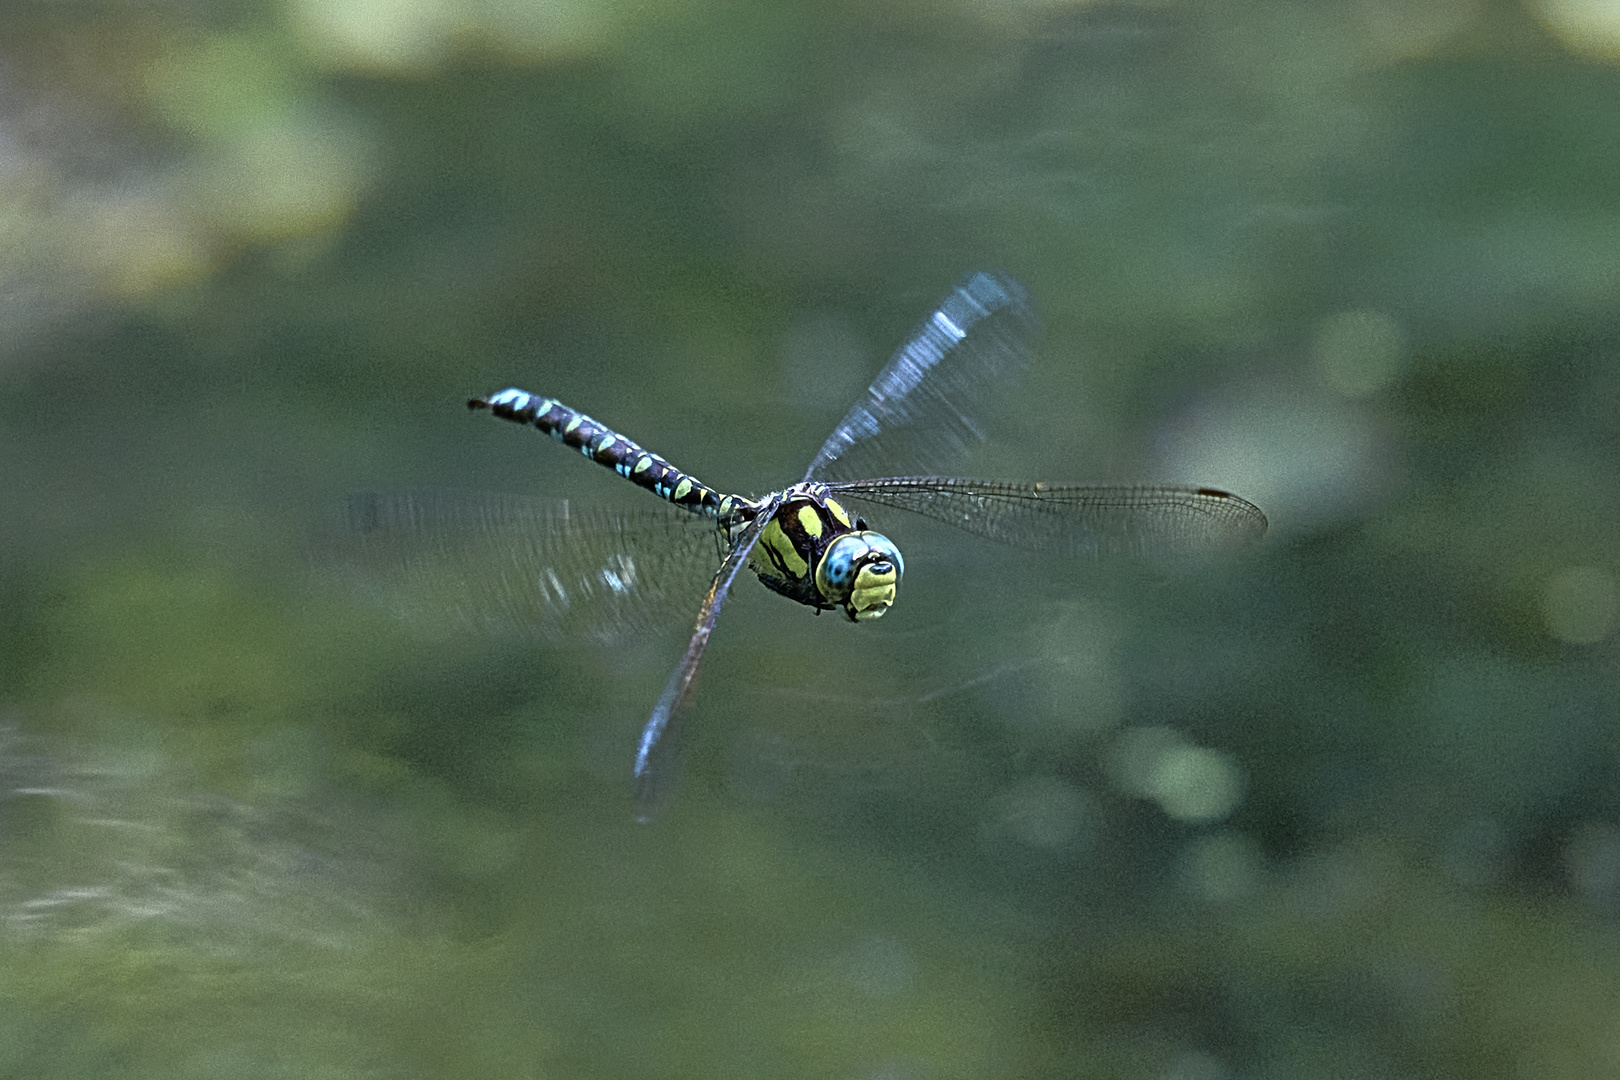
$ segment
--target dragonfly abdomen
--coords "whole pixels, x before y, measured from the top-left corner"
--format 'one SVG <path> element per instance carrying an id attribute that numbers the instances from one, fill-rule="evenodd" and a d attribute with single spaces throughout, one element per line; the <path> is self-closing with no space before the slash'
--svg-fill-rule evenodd
<path id="1" fill-rule="evenodd" d="M 467 403 L 470 409 L 489 409 L 496 417 L 533 426 L 598 463 L 611 468 L 634 483 L 683 508 L 712 517 L 729 517 L 740 500 L 724 495 L 671 465 L 662 457 L 647 451 L 634 442 L 586 415 L 558 401 L 515 388 L 509 388 L 483 398 L 473 398 Z"/>

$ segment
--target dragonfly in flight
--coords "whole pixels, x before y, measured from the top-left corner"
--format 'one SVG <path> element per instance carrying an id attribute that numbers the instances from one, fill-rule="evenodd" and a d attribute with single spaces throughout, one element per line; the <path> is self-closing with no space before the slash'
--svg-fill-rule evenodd
<path id="1" fill-rule="evenodd" d="M 712 488 L 612 429 L 552 398 L 512 388 L 469 400 L 468 407 L 540 430 L 686 512 L 703 527 L 672 522 L 668 512 L 641 517 L 576 509 L 563 502 L 461 492 L 371 492 L 351 499 L 348 528 L 370 552 L 420 568 L 420 552 L 438 545 L 437 573 L 454 561 L 442 538 L 474 535 L 503 550 L 504 575 L 452 577 L 438 586 L 450 603 L 480 618 L 572 628 L 577 634 L 607 633 L 640 620 L 675 597 L 695 595 L 694 575 L 715 567 L 700 601 L 692 635 L 641 731 L 633 766 L 636 819 L 650 822 L 665 809 L 674 779 L 694 682 L 723 605 L 744 566 L 777 594 L 857 623 L 880 618 L 894 605 L 905 567 L 899 547 L 866 524 L 865 511 L 897 507 L 1015 547 L 1071 555 L 1187 553 L 1256 542 L 1268 524 L 1257 506 L 1225 491 L 1197 486 L 1076 484 L 1017 480 L 980 480 L 938 474 L 984 437 L 981 417 L 1022 373 L 1041 329 L 1024 288 L 1009 276 L 980 270 L 962 279 L 912 333 L 825 441 L 797 484 L 749 498 Z"/>

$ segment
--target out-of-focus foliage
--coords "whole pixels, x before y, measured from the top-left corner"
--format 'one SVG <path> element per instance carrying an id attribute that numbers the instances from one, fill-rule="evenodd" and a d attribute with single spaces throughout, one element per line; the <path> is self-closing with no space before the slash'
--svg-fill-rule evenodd
<path id="1" fill-rule="evenodd" d="M 1620 689 L 1615 628 L 1620 612 L 1620 16 L 1598 0 L 1149 3 L 605 3 L 580 0 L 13 3 L 0 10 L 0 1076 L 239 1076 L 1452 1077 L 1572 1080 L 1620 1072 Z M 390 619 L 307 565 L 308 540 L 348 489 L 415 484 L 537 492 L 610 508 L 651 500 L 540 438 L 462 412 L 466 397 L 512 384 L 561 397 L 727 491 L 787 484 L 928 304 L 972 266 L 1002 267 L 1027 283 L 1049 328 L 1015 414 L 999 417 L 978 472 L 1055 480 L 1167 480 L 1230 487 L 1269 512 L 1272 535 L 1254 558 L 1158 571 L 1030 558 L 904 519 L 878 525 L 907 551 L 905 595 L 884 621 L 858 629 L 806 615 L 746 582 L 726 610 L 701 682 L 692 762 L 669 819 L 650 829 L 629 822 L 629 752 L 689 627 L 602 647 L 480 640 Z"/>

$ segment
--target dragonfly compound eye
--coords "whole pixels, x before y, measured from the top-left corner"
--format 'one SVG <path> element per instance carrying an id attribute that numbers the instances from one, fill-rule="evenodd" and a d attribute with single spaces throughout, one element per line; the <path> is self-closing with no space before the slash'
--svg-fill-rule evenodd
<path id="1" fill-rule="evenodd" d="M 864 531 L 841 535 L 829 545 L 816 569 L 816 584 L 823 597 L 842 608 L 853 622 L 880 617 L 892 604 L 903 570 L 903 560 L 897 547 L 887 538 L 875 532 Z"/>

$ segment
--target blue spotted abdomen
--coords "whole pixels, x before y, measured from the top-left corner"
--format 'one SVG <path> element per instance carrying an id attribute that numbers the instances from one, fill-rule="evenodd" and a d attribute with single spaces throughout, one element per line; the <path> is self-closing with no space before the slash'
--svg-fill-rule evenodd
<path id="1" fill-rule="evenodd" d="M 744 502 L 722 494 L 674 467 L 659 455 L 648 452 L 633 441 L 560 402 L 511 387 L 483 398 L 469 399 L 470 409 L 489 409 L 495 416 L 518 423 L 530 424 L 600 464 L 610 467 L 635 483 L 678 506 L 715 518 L 731 515 L 734 503 Z"/>

